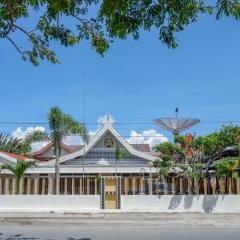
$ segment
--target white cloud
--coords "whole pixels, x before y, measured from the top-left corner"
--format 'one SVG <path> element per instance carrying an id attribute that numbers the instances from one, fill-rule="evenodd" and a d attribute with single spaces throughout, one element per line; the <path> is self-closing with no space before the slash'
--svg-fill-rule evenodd
<path id="1" fill-rule="evenodd" d="M 78 145 L 83 144 L 82 138 L 81 137 L 76 135 L 77 136 L 68 136 L 64 139 L 64 143 L 67 145 Z M 91 140 L 94 135 L 95 135 L 98 130 L 94 131 L 89 131 L 89 140 Z"/>
<path id="2" fill-rule="evenodd" d="M 12 132 L 12 136 L 19 139 L 23 139 L 29 134 L 35 131 L 40 131 L 45 132 L 45 128 L 41 126 L 36 126 L 38 127 L 27 127 L 26 131 L 21 129 L 23 128 L 19 127 L 14 131 Z M 38 142 L 31 144 L 32 150 L 32 152 L 33 152 L 37 151 L 42 148 L 48 144 L 48 142 Z"/>
<path id="3" fill-rule="evenodd" d="M 25 131 L 21 129 L 23 128 L 19 127 L 14 131 L 12 132 L 12 136 L 19 139 L 23 139 L 24 138 L 29 134 L 35 131 L 38 131 L 45 132 L 45 128 L 41 126 L 36 126 L 38 127 L 27 127 L 27 129 Z"/>
<path id="4" fill-rule="evenodd" d="M 74 135 L 72 136 L 68 136 L 64 139 L 63 143 L 64 141 L 64 144 L 69 145 L 79 145 L 83 143 L 82 139 L 81 137 L 76 135 L 76 136 Z"/>
<path id="5" fill-rule="evenodd" d="M 166 137 L 162 134 L 153 129 L 149 129 L 151 130 L 146 130 L 139 133 L 133 130 L 131 130 L 130 136 L 131 137 L 126 140 L 131 144 L 138 144 L 147 143 L 152 147 L 157 144 L 168 141 L 168 138 Z M 19 127 L 14 131 L 12 132 L 12 136 L 17 138 L 19 139 L 23 139 L 29 134 L 35 131 L 40 131 L 45 132 L 45 128 L 41 126 L 36 126 L 38 127 L 27 127 L 25 131 L 20 127 Z M 82 138 L 79 136 L 69 136 L 65 138 L 64 143 L 68 145 L 76 145 L 83 144 Z M 48 144 L 48 142 L 38 142 L 31 145 L 33 153 L 34 152 L 39 150 Z M 89 131 L 89 139 L 91 140 L 96 133 L 97 133 L 98 129 L 94 131 Z"/>
<path id="6" fill-rule="evenodd" d="M 27 127 L 25 131 L 21 127 L 17 127 L 17 129 L 13 131 L 12 132 L 12 136 L 19 139 L 23 139 L 29 134 L 35 131 L 40 131 L 45 132 L 45 128 L 41 126 L 36 126 L 38 127 Z M 81 137 L 76 135 L 77 136 L 68 136 L 64 139 L 64 143 L 67 145 L 78 145 L 83 144 L 83 142 Z M 39 150 L 48 144 L 48 142 L 38 142 L 31 144 L 32 150 L 32 152 L 38 151 Z M 91 141 L 91 138 L 95 135 L 98 130 L 94 131 L 89 131 L 89 138 Z"/>
<path id="7" fill-rule="evenodd" d="M 151 148 L 152 147 L 157 144 L 168 141 L 168 138 L 163 135 L 164 134 L 159 133 L 155 130 L 153 129 L 149 129 L 151 130 L 146 130 L 139 133 L 133 130 L 131 130 L 130 136 L 131 137 L 126 140 L 131 144 L 149 144 Z"/>

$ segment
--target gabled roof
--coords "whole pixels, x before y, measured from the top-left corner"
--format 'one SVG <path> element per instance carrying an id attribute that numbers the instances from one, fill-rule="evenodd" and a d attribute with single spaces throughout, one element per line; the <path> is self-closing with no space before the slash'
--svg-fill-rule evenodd
<path id="1" fill-rule="evenodd" d="M 44 153 L 50 149 L 53 145 L 53 143 L 49 143 L 44 147 L 40 149 L 40 150 L 33 153 L 32 154 L 33 157 L 36 157 Z M 75 152 L 76 150 L 70 146 L 67 145 L 63 143 L 61 143 L 61 147 L 70 153 Z"/>
<path id="2" fill-rule="evenodd" d="M 151 150 L 149 144 L 130 144 L 133 148 L 142 152 L 151 152 Z"/>
<path id="3" fill-rule="evenodd" d="M 111 122 L 107 121 L 106 121 L 103 126 L 104 127 L 100 128 L 91 140 L 88 145 L 85 146 L 85 148 L 79 150 L 61 157 L 59 162 L 62 163 L 68 160 L 82 156 L 88 153 L 101 138 L 104 134 L 108 132 L 108 131 L 114 135 L 118 140 L 130 153 L 131 154 L 141 158 L 146 159 L 150 161 L 153 161 L 157 158 L 149 153 L 148 153 L 137 150 L 126 141 L 117 131 L 113 126 Z M 42 165 L 53 165 L 55 164 L 55 160 L 51 160 L 45 163 L 42 163 Z"/>
<path id="4" fill-rule="evenodd" d="M 33 159 L 29 157 L 27 157 L 20 155 L 6 152 L 2 151 L 0 151 L 0 157 L 11 162 L 12 162 L 16 163 L 18 159 L 19 160 L 32 161 L 36 161 L 36 159 Z"/>

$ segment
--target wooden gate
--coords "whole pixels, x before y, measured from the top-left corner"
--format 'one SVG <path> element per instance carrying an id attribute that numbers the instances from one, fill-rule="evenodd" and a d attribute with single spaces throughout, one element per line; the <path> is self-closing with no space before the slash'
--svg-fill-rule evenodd
<path id="1" fill-rule="evenodd" d="M 111 176 L 104 176 L 106 177 L 101 177 L 101 208 L 104 209 L 120 209 L 121 207 L 121 177 Z"/>

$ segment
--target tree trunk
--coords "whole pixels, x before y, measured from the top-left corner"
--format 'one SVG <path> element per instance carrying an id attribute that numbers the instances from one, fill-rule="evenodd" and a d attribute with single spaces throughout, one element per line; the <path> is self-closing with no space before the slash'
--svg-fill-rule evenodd
<path id="1" fill-rule="evenodd" d="M 59 152 L 59 148 L 57 146 L 56 151 L 56 157 L 55 172 L 55 183 L 56 195 L 59 195 L 60 193 L 60 179 L 59 164 L 59 160 L 60 156 Z"/>

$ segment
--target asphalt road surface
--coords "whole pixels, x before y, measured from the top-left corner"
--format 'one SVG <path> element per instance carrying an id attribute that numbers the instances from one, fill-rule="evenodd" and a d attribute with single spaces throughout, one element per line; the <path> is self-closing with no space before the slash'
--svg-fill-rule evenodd
<path id="1" fill-rule="evenodd" d="M 140 221 L 140 215 L 133 217 L 125 215 L 120 217 L 113 217 L 113 221 L 110 217 L 81 218 L 68 216 L 67 218 L 37 218 L 33 219 L 29 218 L 14 217 L 8 218 L 1 218 L 0 223 L 0 240 L 51 240 L 55 239 L 76 240 L 126 240 L 130 239 L 137 240 L 175 240 L 173 239 L 182 240 L 234 240 L 239 239 L 240 233 L 239 223 L 240 219 L 238 215 L 231 216 L 219 215 L 213 217 L 212 215 L 196 215 L 175 215 L 174 216 L 164 215 L 160 217 L 153 216 L 143 217 Z"/>

